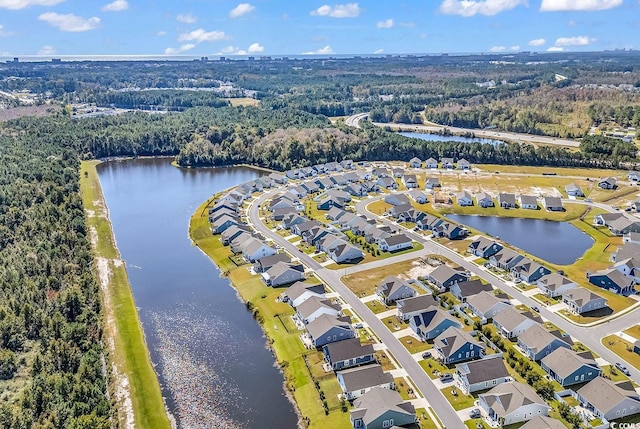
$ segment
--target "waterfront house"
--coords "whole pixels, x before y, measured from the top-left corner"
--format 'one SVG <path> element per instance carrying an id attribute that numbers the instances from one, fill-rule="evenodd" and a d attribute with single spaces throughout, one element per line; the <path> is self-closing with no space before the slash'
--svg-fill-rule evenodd
<path id="1" fill-rule="evenodd" d="M 633 281 L 634 283 L 639 284 L 640 282 L 640 254 L 636 257 L 628 258 L 617 262 L 613 265 L 613 269 L 614 268 Z"/>
<path id="2" fill-rule="evenodd" d="M 379 239 L 378 243 L 380 250 L 385 251 L 392 252 L 410 248 L 412 247 L 412 240 L 404 234 L 397 234 L 389 237 L 381 238 Z"/>
<path id="3" fill-rule="evenodd" d="M 239 211 L 238 205 L 236 202 L 224 201 L 219 201 L 219 200 L 215 202 L 214 206 L 209 208 L 208 212 L 210 215 L 218 211 L 223 210 L 228 210 L 236 213 L 236 215 Z"/>
<path id="4" fill-rule="evenodd" d="M 563 211 L 564 209 L 563 207 L 561 198 L 557 197 L 545 197 L 541 200 L 543 205 L 547 211 Z"/>
<path id="5" fill-rule="evenodd" d="M 468 298 L 479 293 L 483 291 L 493 292 L 493 288 L 491 284 L 487 284 L 478 279 L 474 279 L 456 283 L 450 287 L 450 292 L 459 300 L 464 303 L 465 303 Z"/>
<path id="6" fill-rule="evenodd" d="M 275 183 L 280 184 L 285 184 L 287 181 L 287 177 L 281 174 L 275 172 L 268 174 L 268 177 L 272 179 Z"/>
<path id="7" fill-rule="evenodd" d="M 472 313 L 480 318 L 480 322 L 483 324 L 494 317 L 498 313 L 509 306 L 509 302 L 499 298 L 492 292 L 483 291 L 475 295 L 468 297 L 466 301 L 466 305 Z"/>
<path id="8" fill-rule="evenodd" d="M 296 309 L 297 316 L 303 323 L 307 324 L 323 315 L 328 315 L 334 317 L 338 317 L 340 310 L 340 306 L 334 303 L 329 299 L 327 299 L 311 296 L 301 303 Z"/>
<path id="9" fill-rule="evenodd" d="M 507 248 L 503 248 L 498 252 L 490 256 L 489 261 L 492 266 L 505 270 L 510 270 L 519 262 L 525 257 L 514 250 Z"/>
<path id="10" fill-rule="evenodd" d="M 234 218 L 238 218 L 239 216 L 238 212 L 236 210 L 226 209 L 222 209 L 217 211 L 210 214 L 209 215 L 209 223 L 213 223 L 218 219 L 224 216 L 228 216 Z"/>
<path id="11" fill-rule="evenodd" d="M 426 194 L 416 189 L 414 189 L 410 191 L 409 190 L 408 195 L 418 204 L 424 204 L 428 202 L 428 198 Z"/>
<path id="12" fill-rule="evenodd" d="M 248 244 L 242 248 L 242 254 L 244 259 L 248 262 L 254 263 L 258 259 L 262 258 L 266 256 L 275 255 L 278 251 L 272 247 L 267 245 L 261 241 L 255 238 L 251 238 L 247 240 Z"/>
<path id="13" fill-rule="evenodd" d="M 431 307 L 417 315 L 410 318 L 410 329 L 423 341 L 433 340 L 450 327 L 462 328 L 462 324 L 458 320 L 454 318 L 447 312 L 436 307 Z"/>
<path id="14" fill-rule="evenodd" d="M 575 314 L 582 314 L 604 308 L 607 306 L 607 300 L 603 297 L 583 287 L 577 287 L 565 292 L 562 296 L 563 302 L 568 306 L 570 311 Z"/>
<path id="15" fill-rule="evenodd" d="M 609 229 L 614 235 L 621 236 L 628 234 L 632 232 L 640 232 L 640 224 L 637 220 L 631 219 L 623 216 L 611 221 L 607 225 Z"/>
<path id="16" fill-rule="evenodd" d="M 349 317 L 341 317 L 339 318 L 326 314 L 318 317 L 308 324 L 306 325 L 307 331 L 311 339 L 312 344 L 317 348 L 321 347 L 327 344 L 348 339 L 355 337 L 355 333 L 352 329 Z"/>
<path id="17" fill-rule="evenodd" d="M 493 197 L 489 194 L 483 191 L 476 194 L 476 198 L 478 205 L 479 206 L 483 208 L 492 207 L 494 207 L 495 203 L 494 205 Z"/>
<path id="18" fill-rule="evenodd" d="M 551 332 L 547 331 L 541 324 L 534 324 L 519 335 L 517 341 L 520 348 L 531 360 L 538 361 L 558 348 L 562 347 L 570 349 L 572 345 L 571 337 L 563 337 L 558 330 Z"/>
<path id="19" fill-rule="evenodd" d="M 520 199 L 520 208 L 525 209 L 537 210 L 538 208 L 537 199 L 535 196 L 527 195 L 521 195 L 519 199 Z"/>
<path id="20" fill-rule="evenodd" d="M 565 186 L 565 192 L 566 192 L 568 196 L 580 197 L 584 197 L 585 195 L 581 188 L 574 183 L 570 183 Z"/>
<path id="21" fill-rule="evenodd" d="M 407 281 L 394 276 L 389 276 L 376 286 L 376 293 L 382 302 L 387 305 L 393 304 L 398 300 L 412 297 L 416 295 L 416 292 Z"/>
<path id="22" fill-rule="evenodd" d="M 509 339 L 517 337 L 529 328 L 541 322 L 541 319 L 537 318 L 529 312 L 521 313 L 512 307 L 508 307 L 497 313 L 493 318 L 492 323 L 502 335 Z"/>
<path id="23" fill-rule="evenodd" d="M 511 380 L 509 372 L 501 356 L 499 355 L 490 355 L 482 359 L 456 364 L 456 370 L 455 374 L 456 384 L 466 396 L 474 392 L 492 388 L 500 384 Z"/>
<path id="24" fill-rule="evenodd" d="M 510 269 L 513 279 L 519 279 L 532 285 L 536 281 L 543 276 L 552 273 L 549 269 L 534 261 L 528 258 L 523 258 Z"/>
<path id="25" fill-rule="evenodd" d="M 299 281 L 304 280 L 305 276 L 304 271 L 304 265 L 297 263 L 293 263 L 280 261 L 278 262 L 260 275 L 267 286 L 277 287 L 293 283 Z"/>
<path id="26" fill-rule="evenodd" d="M 329 256 L 334 262 L 339 263 L 345 263 L 355 261 L 364 258 L 364 255 L 361 249 L 349 243 L 344 242 L 329 251 Z"/>
<path id="27" fill-rule="evenodd" d="M 471 194 L 466 191 L 462 191 L 458 193 L 457 192 L 456 197 L 458 205 L 463 206 L 473 206 L 473 198 Z"/>
<path id="28" fill-rule="evenodd" d="M 601 377 L 597 377 L 581 388 L 576 392 L 578 400 L 599 419 L 611 421 L 635 414 L 640 413 L 640 396 L 630 381 L 615 382 L 611 380 Z"/>
<path id="29" fill-rule="evenodd" d="M 513 381 L 514 382 L 503 383 L 498 385 L 487 392 L 479 395 L 479 405 L 487 416 L 488 420 L 493 422 L 492 427 L 507 426 L 516 423 L 527 421 L 536 416 L 547 416 L 551 408 L 531 387 L 525 384 Z"/>
<path id="30" fill-rule="evenodd" d="M 438 167 L 438 161 L 435 159 L 431 157 L 425 161 L 425 168 L 428 169 L 437 169 Z"/>
<path id="31" fill-rule="evenodd" d="M 213 234 L 220 234 L 228 228 L 232 226 L 238 226 L 242 224 L 239 217 L 233 217 L 226 214 L 213 221 L 212 225 L 211 230 Z"/>
<path id="32" fill-rule="evenodd" d="M 257 273 L 262 273 L 268 271 L 272 267 L 279 262 L 283 262 L 288 263 L 292 261 L 288 254 L 283 252 L 284 253 L 277 253 L 273 255 L 267 256 L 256 260 L 254 264 L 254 271 Z"/>
<path id="33" fill-rule="evenodd" d="M 546 296 L 553 298 L 561 296 L 571 289 L 578 287 L 577 283 L 558 273 L 552 273 L 541 277 L 537 280 L 536 285 Z"/>
<path id="34" fill-rule="evenodd" d="M 590 381 L 601 374 L 601 370 L 592 355 L 590 351 L 579 353 L 573 350 L 563 347 L 559 347 L 541 360 L 541 366 L 550 376 L 564 387 Z"/>
<path id="35" fill-rule="evenodd" d="M 515 194 L 509 193 L 500 193 L 498 196 L 498 203 L 500 207 L 505 208 L 516 208 L 516 199 Z"/>
<path id="36" fill-rule="evenodd" d="M 617 179 L 613 177 L 609 177 L 599 180 L 597 186 L 602 189 L 607 190 L 611 190 L 616 188 L 617 186 Z"/>
<path id="37" fill-rule="evenodd" d="M 376 364 L 359 367 L 351 368 L 339 371 L 336 374 L 338 382 L 342 390 L 344 398 L 350 401 L 356 399 L 375 387 L 390 389 L 394 389 L 394 379 L 392 375 L 383 371 L 380 365 Z"/>
<path id="38" fill-rule="evenodd" d="M 386 429 L 394 427 L 401 427 L 415 424 L 416 418 L 416 412 L 414 406 L 408 401 L 403 401 L 399 393 L 394 390 L 376 387 L 353 401 L 353 407 L 350 411 L 350 419 L 353 429 Z"/>
<path id="39" fill-rule="evenodd" d="M 594 273 L 586 273 L 590 283 L 607 290 L 623 295 L 629 295 L 635 292 L 634 287 L 634 281 L 630 278 L 627 277 L 615 268 L 608 268 L 610 269 L 601 270 Z"/>
<path id="40" fill-rule="evenodd" d="M 486 259 L 502 250 L 503 246 L 495 241 L 483 236 L 479 236 L 471 242 L 467 248 L 468 252 L 475 256 L 480 257 Z"/>
<path id="41" fill-rule="evenodd" d="M 413 157 L 409 162 L 410 169 L 411 168 L 421 168 L 422 162 L 420 159 L 421 158 Z"/>
<path id="42" fill-rule="evenodd" d="M 289 287 L 284 294 L 284 301 L 287 301 L 293 308 L 297 307 L 309 298 L 313 296 L 321 299 L 325 299 L 325 288 L 323 284 L 314 284 L 304 283 L 299 281 Z"/>
<path id="43" fill-rule="evenodd" d="M 431 307 L 437 307 L 438 303 L 434 298 L 432 294 L 425 294 L 403 299 L 396 300 L 397 310 L 397 317 L 401 320 L 406 322 L 415 316 L 427 310 Z"/>
<path id="44" fill-rule="evenodd" d="M 323 347 L 323 352 L 325 359 L 334 371 L 340 370 L 363 365 L 375 362 L 375 350 L 371 344 L 363 345 L 358 338 L 353 338 L 342 341 L 328 344 Z"/>
<path id="45" fill-rule="evenodd" d="M 228 228 L 221 233 L 221 241 L 223 245 L 227 245 L 236 238 L 245 233 L 247 237 L 252 236 L 252 232 L 251 228 L 245 225 L 235 225 Z"/>
<path id="46" fill-rule="evenodd" d="M 468 273 L 462 269 L 454 269 L 447 265 L 443 264 L 435 268 L 427 277 L 427 279 L 441 289 L 447 289 L 457 283 L 468 281 Z"/>
<path id="47" fill-rule="evenodd" d="M 483 358 L 485 352 L 485 348 L 484 344 L 474 339 L 468 332 L 464 331 L 458 327 L 451 326 L 434 339 L 433 345 L 433 349 L 445 365 L 449 365 L 466 361 Z"/>

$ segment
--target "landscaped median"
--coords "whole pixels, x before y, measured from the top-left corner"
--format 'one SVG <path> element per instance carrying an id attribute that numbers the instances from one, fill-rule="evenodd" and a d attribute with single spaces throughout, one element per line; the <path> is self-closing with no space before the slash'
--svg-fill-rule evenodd
<path id="1" fill-rule="evenodd" d="M 289 318 L 295 313 L 290 305 L 276 300 L 283 290 L 266 286 L 258 277 L 251 274 L 245 265 L 237 266 L 229 259 L 231 252 L 228 247 L 223 246 L 219 238 L 212 235 L 208 219 L 208 208 L 213 202 L 213 198 L 200 206 L 193 215 L 190 222 L 189 234 L 194 243 L 227 275 L 241 298 L 252 311 L 256 320 L 260 322 L 279 365 L 284 374 L 287 389 L 294 399 L 301 415 L 305 417 L 310 428 L 348 427 L 350 423 L 346 405 L 337 398 L 341 391 L 333 372 L 324 373 L 320 364 L 322 357 L 321 352 L 306 350 L 299 338 L 300 333 Z"/>
<path id="2" fill-rule="evenodd" d="M 114 240 L 96 168 L 98 161 L 86 161 L 81 163 L 81 173 L 80 186 L 84 207 L 87 214 L 86 219 L 95 259 L 98 278 L 101 287 L 104 313 L 104 329 L 109 355 L 110 391 L 117 404 L 118 419 L 122 427 L 157 428 L 170 428 L 171 426 L 165 410 L 165 406 L 157 377 L 150 359 L 124 263 L 121 259 Z"/>

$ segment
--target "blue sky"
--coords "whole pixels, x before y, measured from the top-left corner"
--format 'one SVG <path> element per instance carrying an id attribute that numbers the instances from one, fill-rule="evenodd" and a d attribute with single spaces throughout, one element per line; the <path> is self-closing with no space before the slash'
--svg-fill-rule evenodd
<path id="1" fill-rule="evenodd" d="M 344 54 L 403 53 L 548 51 L 592 51 L 621 48 L 640 49 L 640 0 L 371 0 L 342 2 L 307 0 L 162 0 L 0 0 L 0 56 L 40 55 L 53 56 L 76 55 L 255 55 Z"/>

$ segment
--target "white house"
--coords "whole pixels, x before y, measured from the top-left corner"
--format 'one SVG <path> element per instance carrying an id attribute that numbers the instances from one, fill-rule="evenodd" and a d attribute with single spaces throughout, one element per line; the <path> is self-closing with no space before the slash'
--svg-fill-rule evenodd
<path id="1" fill-rule="evenodd" d="M 479 395 L 479 405 L 486 415 L 488 419 L 500 426 L 505 426 L 529 420 L 534 417 L 539 416 L 547 416 L 551 408 L 532 388 L 525 384 L 514 381 L 500 384 L 485 393 Z"/>
<path id="2" fill-rule="evenodd" d="M 390 252 L 397 251 L 413 247 L 412 246 L 412 240 L 403 234 L 397 234 L 389 237 L 381 238 L 379 241 L 379 247 L 382 251 L 386 251 Z"/>
<path id="3" fill-rule="evenodd" d="M 273 248 L 265 244 L 259 240 L 254 238 L 250 238 L 245 246 L 243 246 L 242 253 L 244 259 L 249 262 L 254 262 L 258 259 L 268 256 L 274 255 L 278 252 Z"/>
<path id="4" fill-rule="evenodd" d="M 473 200 L 472 196 L 469 192 L 465 191 L 463 191 L 456 194 L 457 201 L 460 206 L 473 206 Z"/>
<path id="5" fill-rule="evenodd" d="M 562 295 L 571 289 L 578 287 L 577 283 L 558 273 L 552 273 L 544 276 L 537 280 L 536 285 L 547 296 L 554 298 Z"/>

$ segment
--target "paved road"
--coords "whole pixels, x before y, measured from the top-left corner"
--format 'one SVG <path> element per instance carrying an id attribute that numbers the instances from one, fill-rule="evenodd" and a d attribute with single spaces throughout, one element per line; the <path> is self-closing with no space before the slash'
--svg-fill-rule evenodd
<path id="1" fill-rule="evenodd" d="M 456 412 L 420 366 L 403 345 L 395 338 L 393 334 L 361 300 L 342 282 L 341 277 L 346 270 L 332 270 L 324 268 L 316 261 L 307 255 L 300 252 L 298 248 L 278 234 L 273 232 L 261 222 L 259 215 L 259 206 L 281 190 L 274 189 L 259 196 L 249 207 L 249 219 L 255 229 L 281 246 L 292 254 L 300 258 L 303 263 L 342 297 L 360 316 L 363 320 L 386 346 L 400 364 L 406 371 L 422 394 L 428 401 L 446 428 L 465 428 L 464 424 Z M 383 261 L 386 265 L 388 260 Z"/>
<path id="2" fill-rule="evenodd" d="M 544 318 L 557 326 L 585 345 L 590 349 L 609 362 L 624 362 L 631 373 L 631 377 L 635 382 L 640 384 L 640 372 L 627 362 L 600 343 L 601 339 L 606 336 L 640 323 L 640 311 L 636 309 L 602 324 L 587 327 L 575 325 L 564 318 L 547 309 L 538 302 L 528 297 L 517 289 L 509 285 L 501 278 L 491 272 L 479 267 L 475 264 L 466 260 L 459 254 L 445 246 L 406 229 L 405 234 L 414 240 L 423 244 L 427 252 L 444 256 L 500 289 L 506 292 L 522 303 L 530 307 L 535 306 L 540 307 L 540 313 Z M 356 205 L 356 210 L 370 218 L 378 218 L 376 214 L 368 211 L 366 207 L 373 199 L 368 199 L 360 202 Z M 385 261 L 380 260 L 367 264 L 369 269 L 384 265 Z M 384 218 L 380 218 L 384 224 L 398 228 L 396 224 Z M 405 255 L 408 258 L 415 254 L 410 253 Z"/>
<path id="3" fill-rule="evenodd" d="M 403 131 L 424 132 L 432 132 L 430 133 L 440 132 L 447 128 L 452 134 L 458 134 L 473 133 L 476 137 L 504 139 L 527 143 L 539 143 L 551 145 L 557 145 L 569 147 L 579 147 L 580 142 L 572 140 L 562 139 L 551 137 L 500 131 L 476 129 L 470 129 L 437 125 L 403 124 L 381 123 L 374 122 L 373 124 L 380 127 L 389 127 Z M 360 113 L 347 118 L 345 122 L 349 126 L 353 126 L 359 128 L 359 121 L 368 118 L 368 113 Z"/>

